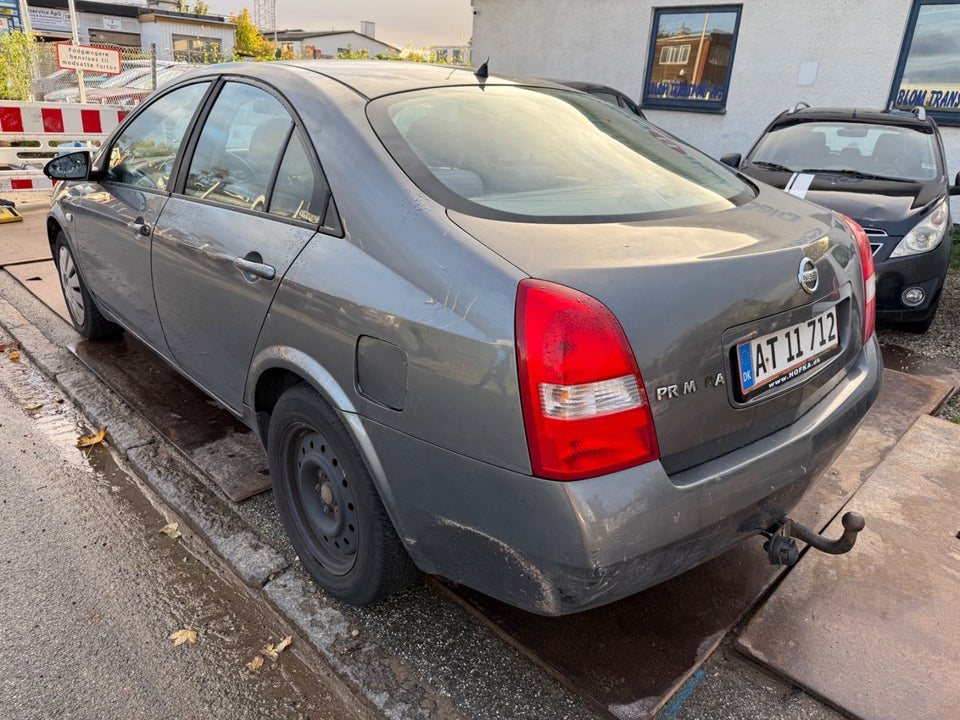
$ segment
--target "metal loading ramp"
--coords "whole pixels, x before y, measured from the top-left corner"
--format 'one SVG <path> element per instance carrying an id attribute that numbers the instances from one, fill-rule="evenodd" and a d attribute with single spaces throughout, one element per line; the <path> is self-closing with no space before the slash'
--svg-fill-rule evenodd
<path id="1" fill-rule="evenodd" d="M 960 686 L 953 671 L 960 650 L 960 426 L 936 418 L 920 417 L 847 506 L 869 518 L 856 548 L 845 559 L 809 552 L 756 614 L 737 641 L 740 648 L 750 656 L 842 711 L 864 720 L 937 719 L 956 718 L 960 712 Z M 830 529 L 839 533 L 836 519 Z"/>

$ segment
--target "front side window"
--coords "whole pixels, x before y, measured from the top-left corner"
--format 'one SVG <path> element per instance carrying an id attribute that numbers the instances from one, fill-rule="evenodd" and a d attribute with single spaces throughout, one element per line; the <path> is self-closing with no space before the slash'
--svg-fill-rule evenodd
<path id="1" fill-rule="evenodd" d="M 266 211 L 269 184 L 294 125 L 289 113 L 278 100 L 263 90 L 243 83 L 232 82 L 226 84 L 218 96 L 201 132 L 190 166 L 185 189 L 186 195 L 212 200 L 247 209 Z"/>
<path id="2" fill-rule="evenodd" d="M 367 107 L 372 124 L 394 158 L 423 190 L 448 207 L 478 216 L 544 222 L 572 222 L 651 219 L 701 211 L 727 209 L 754 196 L 751 190 L 725 167 L 640 119 L 589 95 L 566 90 L 489 85 L 485 87 L 451 87 L 398 94 L 375 100 Z"/>
<path id="3" fill-rule="evenodd" d="M 225 85 L 216 100 L 202 129 L 189 169 L 184 191 L 186 195 L 257 212 L 264 212 L 313 225 L 319 225 L 328 194 L 327 186 L 322 176 L 315 171 L 311 162 L 312 153 L 286 108 L 274 97 L 262 89 L 244 83 L 230 82 Z"/>
<path id="4" fill-rule="evenodd" d="M 747 159 L 747 163 L 762 169 L 796 172 L 841 171 L 894 180 L 923 182 L 937 178 L 942 172 L 937 160 L 939 156 L 933 133 L 927 128 L 913 128 L 850 122 L 805 122 L 775 128 L 763 137 Z"/>
<path id="5" fill-rule="evenodd" d="M 195 83 L 177 89 L 159 98 L 136 116 L 124 130 L 109 150 L 109 163 L 106 179 L 110 181 L 137 186 L 150 190 L 166 191 L 172 167 L 188 126 L 208 87 L 208 83 Z"/>
<path id="6" fill-rule="evenodd" d="M 651 36 L 643 98 L 643 106 L 707 112 L 721 112 L 725 108 L 737 38 L 741 7 L 737 5 L 684 7 L 655 10 L 652 36 Z"/>
<path id="7" fill-rule="evenodd" d="M 889 101 L 893 107 L 906 110 L 923 107 L 935 117 L 940 124 L 960 126 L 960 65 L 957 61 L 956 38 L 960 36 L 960 2 L 947 2 L 943 0 L 914 0 L 913 6 L 904 39 Z"/>

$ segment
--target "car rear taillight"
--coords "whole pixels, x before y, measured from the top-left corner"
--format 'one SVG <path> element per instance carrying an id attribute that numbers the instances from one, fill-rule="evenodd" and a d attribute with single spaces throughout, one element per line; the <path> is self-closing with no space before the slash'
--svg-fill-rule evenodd
<path id="1" fill-rule="evenodd" d="M 847 226 L 856 241 L 859 254 L 862 273 L 864 296 L 864 316 L 863 339 L 865 345 L 875 330 L 876 298 L 876 281 L 872 250 L 868 237 L 863 229 L 857 222 L 843 214 L 837 213 Z"/>
<path id="2" fill-rule="evenodd" d="M 594 298 L 567 287 L 530 278 L 520 283 L 516 309 L 517 352 L 523 413 L 532 467 L 536 476 L 560 480 L 584 479 L 623 469 L 659 458 L 653 420 L 636 360 L 619 323 L 610 310 Z"/>

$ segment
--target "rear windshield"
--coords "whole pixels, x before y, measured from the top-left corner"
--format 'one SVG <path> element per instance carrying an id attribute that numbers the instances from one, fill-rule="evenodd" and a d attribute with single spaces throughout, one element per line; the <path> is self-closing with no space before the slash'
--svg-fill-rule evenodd
<path id="1" fill-rule="evenodd" d="M 631 114 L 588 95 L 570 91 L 512 86 L 439 88 L 387 96 L 369 104 L 370 121 L 397 162 L 424 191 L 448 207 L 475 215 L 538 221 L 644 219 L 726 209 L 754 198 L 753 190 L 722 165 Z"/>
<path id="2" fill-rule="evenodd" d="M 763 136 L 748 159 L 748 163 L 757 167 L 795 172 L 838 171 L 851 171 L 895 180 L 930 181 L 942 174 L 938 164 L 934 133 L 903 127 L 850 122 L 805 122 L 775 129 Z"/>

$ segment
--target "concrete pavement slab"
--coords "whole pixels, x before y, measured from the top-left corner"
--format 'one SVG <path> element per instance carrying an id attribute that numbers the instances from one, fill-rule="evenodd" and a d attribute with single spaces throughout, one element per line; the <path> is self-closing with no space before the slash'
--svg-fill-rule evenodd
<path id="1" fill-rule="evenodd" d="M 797 521 L 818 531 L 822 531 L 861 486 L 919 416 L 933 414 L 949 397 L 954 389 L 952 384 L 942 380 L 895 371 L 885 366 L 882 389 L 877 402 L 852 439 L 848 447 L 803 498 L 791 515 Z"/>
<path id="2" fill-rule="evenodd" d="M 132 449 L 154 442 L 157 436 L 148 423 L 138 416 L 131 414 L 123 401 L 86 369 L 57 374 L 56 380 L 73 403 L 80 407 L 85 415 L 97 429 L 107 427 L 107 441 L 121 454 L 127 454 Z"/>
<path id="3" fill-rule="evenodd" d="M 196 480 L 194 470 L 174 451 L 161 444 L 133 448 L 127 453 L 131 467 L 165 502 L 189 520 L 190 526 L 224 559 L 246 584 L 260 588 L 274 575 L 283 571 L 289 564 L 283 555 L 257 534 L 232 509 L 226 502 Z"/>
<path id="4" fill-rule="evenodd" d="M 22 349 L 40 368 L 50 378 L 62 373 L 79 370 L 82 366 L 71 353 L 51 342 L 43 332 L 26 320 L 16 308 L 5 300 L 0 299 L 0 324 L 14 332 L 22 345 Z M 5 278 L 0 274 L 0 286 Z"/>
<path id="5" fill-rule="evenodd" d="M 71 346 L 77 357 L 150 423 L 154 429 L 168 439 L 212 479 L 230 500 L 237 502 L 270 489 L 270 481 L 266 458 L 259 440 L 250 430 L 171 367 L 154 352 L 127 333 L 119 338 L 107 341 L 80 341 Z"/>
<path id="6" fill-rule="evenodd" d="M 64 301 L 56 266 L 52 258 L 47 260 L 6 266 L 5 269 L 35 296 L 65 320 L 70 320 L 65 301 Z"/>
<path id="7" fill-rule="evenodd" d="M 0 266 L 28 262 L 47 260 L 51 257 L 50 247 L 45 232 L 46 207 L 42 206 L 33 207 L 26 209 L 18 205 L 17 209 L 24 219 L 20 222 L 0 224 Z"/>
<path id="8" fill-rule="evenodd" d="M 740 647 L 756 659 L 853 716 L 867 720 L 936 720 L 957 716 L 960 693 L 954 670 L 960 647 L 960 522 L 956 510 L 960 505 L 960 425 L 921 416 L 849 503 L 848 509 L 862 513 L 868 522 L 853 551 L 843 558 L 808 552 L 738 638 Z M 833 534 L 840 535 L 839 520 L 830 525 Z"/>

